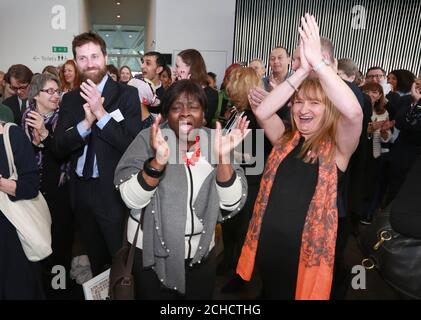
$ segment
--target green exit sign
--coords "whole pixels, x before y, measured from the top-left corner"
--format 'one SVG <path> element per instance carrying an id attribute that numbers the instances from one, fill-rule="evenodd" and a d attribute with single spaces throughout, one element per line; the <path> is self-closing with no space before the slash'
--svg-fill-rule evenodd
<path id="1" fill-rule="evenodd" d="M 52 52 L 55 53 L 67 53 L 68 51 L 68 47 L 63 47 L 53 46 L 52 48 Z"/>

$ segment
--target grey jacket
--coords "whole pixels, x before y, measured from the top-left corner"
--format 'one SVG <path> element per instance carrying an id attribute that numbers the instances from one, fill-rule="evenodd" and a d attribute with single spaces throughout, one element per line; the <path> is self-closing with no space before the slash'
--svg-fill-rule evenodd
<path id="1" fill-rule="evenodd" d="M 186 173 L 183 165 L 173 164 L 168 164 L 164 175 L 144 213 L 143 222 L 143 267 L 152 267 L 160 280 L 166 287 L 176 290 L 183 294 L 185 293 L 185 237 L 187 198 L 188 187 Z M 242 168 L 237 165 L 233 165 L 236 174 L 241 179 L 242 195 L 239 206 L 236 207 L 235 212 L 229 212 L 226 216 L 222 215 L 219 204 L 219 198 L 216 187 L 216 170 L 212 171 L 203 183 L 193 207 L 193 210 L 202 223 L 204 227 L 199 244 L 199 248 L 192 260 L 192 264 L 199 263 L 208 255 L 216 224 L 232 217 L 243 207 L 247 196 L 247 182 Z M 116 169 L 114 182 L 116 187 L 138 173 L 143 167 L 145 161 L 155 155 L 150 145 L 150 129 L 145 129 L 139 133 L 122 157 Z M 207 139 L 201 138 L 200 143 L 201 150 L 207 150 L 210 146 Z M 131 209 L 132 216 L 140 216 L 140 210 Z M 210 129 L 204 129 L 210 136 Z M 169 128 L 165 123 L 161 128 Z"/>

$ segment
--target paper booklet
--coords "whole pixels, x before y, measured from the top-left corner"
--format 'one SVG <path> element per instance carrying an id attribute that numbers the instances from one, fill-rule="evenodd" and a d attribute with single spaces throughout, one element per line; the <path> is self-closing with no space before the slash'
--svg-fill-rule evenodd
<path id="1" fill-rule="evenodd" d="M 105 300 L 109 299 L 109 283 L 110 269 L 107 270 L 88 281 L 83 284 L 83 289 L 85 297 L 85 300 Z"/>

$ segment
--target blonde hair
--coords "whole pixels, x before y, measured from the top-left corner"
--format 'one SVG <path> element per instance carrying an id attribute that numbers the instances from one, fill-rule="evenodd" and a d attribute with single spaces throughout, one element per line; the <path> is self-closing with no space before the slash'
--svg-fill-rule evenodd
<path id="1" fill-rule="evenodd" d="M 319 128 L 312 136 L 305 140 L 299 155 L 306 163 L 315 163 L 320 153 L 322 144 L 325 143 L 330 143 L 334 146 L 336 146 L 336 134 L 337 124 L 340 114 L 334 105 L 326 95 L 318 79 L 308 78 L 301 85 L 291 99 L 292 104 L 291 113 L 291 129 L 285 133 L 281 139 L 281 143 L 283 144 L 291 140 L 295 133 L 298 129 L 294 120 L 293 113 L 293 106 L 297 99 L 310 100 L 314 100 L 318 101 L 325 106 L 324 114 Z M 335 153 L 335 148 L 331 148 L 329 159 L 332 159 Z"/>
<path id="2" fill-rule="evenodd" d="M 240 111 L 244 111 L 250 107 L 248 100 L 248 95 L 250 90 L 255 87 L 263 87 L 261 80 L 254 69 L 249 67 L 243 67 L 234 69 L 230 75 L 230 78 L 226 87 L 226 90 L 228 97 L 235 107 Z"/>

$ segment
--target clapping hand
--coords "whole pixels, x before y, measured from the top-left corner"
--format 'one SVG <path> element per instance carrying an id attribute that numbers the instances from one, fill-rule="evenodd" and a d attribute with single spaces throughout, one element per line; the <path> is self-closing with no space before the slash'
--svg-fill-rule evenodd
<path id="1" fill-rule="evenodd" d="M 300 43 L 299 47 L 300 53 L 300 69 L 304 71 L 307 75 L 312 69 L 305 55 L 304 50 L 304 44 L 303 39 L 300 39 Z"/>
<path id="2" fill-rule="evenodd" d="M 387 121 L 384 121 L 381 127 L 381 130 L 385 130 L 385 131 L 390 129 L 394 127 L 395 123 L 395 120 L 390 121 L 386 120 Z"/>
<path id="3" fill-rule="evenodd" d="M 160 129 L 159 126 L 161 119 L 162 116 L 159 114 L 155 119 L 153 124 L 151 128 L 150 143 L 151 146 L 155 153 L 155 158 L 159 165 L 164 166 L 167 164 L 169 157 L 170 153 L 169 152 L 169 147 L 167 142 L 164 138 Z"/>
<path id="4" fill-rule="evenodd" d="M 244 139 L 251 130 L 252 129 L 248 129 L 250 121 L 249 122 L 245 116 L 238 121 L 237 126 L 226 135 L 222 135 L 222 130 L 221 125 L 218 121 L 216 124 L 216 134 L 214 146 L 214 151 L 217 158 L 220 164 L 230 164 L 230 159 L 229 159 L 231 151 Z"/>
<path id="5" fill-rule="evenodd" d="M 101 119 L 105 114 L 106 112 L 103 105 L 105 99 L 102 97 L 95 84 L 92 80 L 88 79 L 87 81 L 82 83 L 80 87 L 81 91 L 80 94 L 84 100 L 88 103 L 83 106 L 85 110 L 85 116 L 86 114 L 86 106 L 88 106 L 91 111 L 95 116 L 97 120 Z"/>
<path id="6" fill-rule="evenodd" d="M 33 138 L 32 142 L 34 145 L 38 145 L 48 136 L 49 132 L 46 128 L 45 125 L 43 116 L 41 116 L 38 112 L 34 111 L 30 111 L 27 116 L 26 121 L 29 127 L 33 128 L 32 135 L 33 133 Z"/>
<path id="7" fill-rule="evenodd" d="M 299 32 L 301 37 L 300 41 L 300 45 L 303 49 L 300 48 L 301 52 L 301 64 L 303 64 L 303 58 L 308 61 L 308 64 L 313 68 L 319 63 L 321 62 L 323 58 L 321 50 L 320 36 L 319 32 L 319 28 L 316 21 L 314 16 L 306 13 L 305 17 L 301 17 L 301 27 L 299 27 Z"/>

